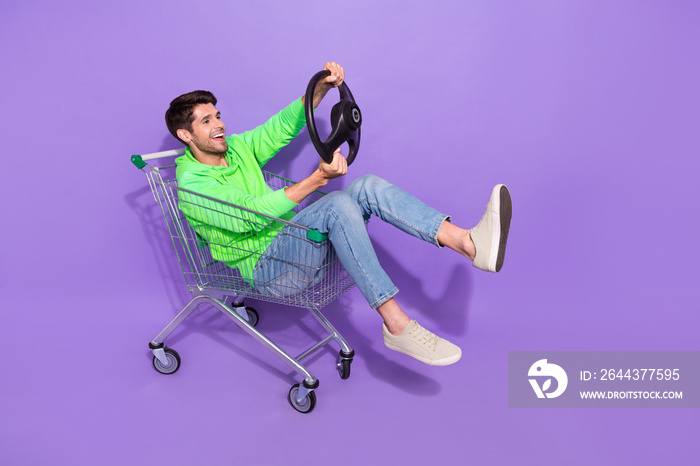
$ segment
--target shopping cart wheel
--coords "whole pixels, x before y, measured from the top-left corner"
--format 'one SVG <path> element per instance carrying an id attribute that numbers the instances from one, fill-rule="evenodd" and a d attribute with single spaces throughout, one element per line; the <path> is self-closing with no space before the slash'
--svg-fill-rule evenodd
<path id="1" fill-rule="evenodd" d="M 337 368 L 341 379 L 348 379 L 350 375 L 351 368 L 351 364 L 353 360 L 354 354 L 353 350 L 347 353 L 342 350 L 339 353 L 337 363 Z"/>
<path id="2" fill-rule="evenodd" d="M 257 311 L 253 308 L 246 305 L 245 309 L 248 316 L 248 320 L 250 324 L 254 327 L 258 324 L 259 320 L 259 315 Z"/>
<path id="3" fill-rule="evenodd" d="M 351 365 L 352 360 L 342 360 L 340 364 L 339 365 L 338 369 L 341 379 L 348 379 L 350 375 Z"/>
<path id="4" fill-rule="evenodd" d="M 297 402 L 297 395 L 299 390 L 300 384 L 298 383 L 291 387 L 290 391 L 288 395 L 288 400 L 290 404 L 293 408 L 299 412 L 304 414 L 309 413 L 315 408 L 316 402 L 316 396 L 314 391 L 309 392 L 305 398 L 303 399 L 301 403 Z"/>
<path id="5" fill-rule="evenodd" d="M 245 306 L 245 311 L 248 316 L 248 323 L 254 327 L 260 322 L 260 314 L 253 308 L 249 306 Z M 240 308 L 244 307 L 244 303 L 237 304 L 231 303 L 231 307 L 235 309 L 237 314 L 241 316 Z"/>
<path id="6" fill-rule="evenodd" d="M 248 317 L 248 321 L 254 328 L 258 324 L 259 320 L 259 315 L 255 308 L 249 306 L 245 306 L 245 310 Z M 244 307 L 243 302 L 237 305 L 232 302 L 231 306 L 240 316 L 239 308 Z"/>
<path id="7" fill-rule="evenodd" d="M 161 373 L 167 375 L 173 374 L 179 369 L 181 361 L 179 354 L 175 351 L 167 347 L 164 351 L 168 363 L 169 364 L 165 365 L 159 360 L 154 356 L 153 359 L 153 365 L 156 370 Z"/>

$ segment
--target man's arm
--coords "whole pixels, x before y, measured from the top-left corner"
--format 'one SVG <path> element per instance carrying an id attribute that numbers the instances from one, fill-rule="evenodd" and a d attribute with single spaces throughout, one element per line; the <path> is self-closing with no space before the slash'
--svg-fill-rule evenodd
<path id="1" fill-rule="evenodd" d="M 255 158 L 259 167 L 263 166 L 271 159 L 296 136 L 297 136 L 305 124 L 304 108 L 299 98 L 270 118 L 263 124 L 252 130 L 247 131 L 237 136 L 247 147 Z"/>
<path id="2" fill-rule="evenodd" d="M 348 171 L 346 158 L 340 154 L 340 148 L 334 152 L 332 163 L 328 164 L 321 160 L 318 169 L 308 177 L 292 186 L 284 189 L 285 194 L 289 200 L 297 204 L 299 203 L 316 190 L 326 185 L 330 179 L 345 175 Z"/>

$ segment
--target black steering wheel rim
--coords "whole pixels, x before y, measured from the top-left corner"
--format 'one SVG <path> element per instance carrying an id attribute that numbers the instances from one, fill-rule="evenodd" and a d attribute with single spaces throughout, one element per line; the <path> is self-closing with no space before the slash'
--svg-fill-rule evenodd
<path id="1" fill-rule="evenodd" d="M 353 162 L 358 152 L 361 133 L 360 128 L 362 121 L 362 115 L 347 84 L 343 82 L 338 88 L 340 95 L 340 101 L 333 106 L 331 113 L 331 133 L 325 141 L 321 141 L 315 122 L 313 106 L 313 97 L 315 89 L 320 80 L 330 75 L 330 71 L 324 70 L 315 74 L 309 82 L 305 96 L 305 113 L 308 132 L 316 150 L 324 161 L 329 164 L 332 160 L 334 151 L 343 143 L 348 142 L 349 151 L 346 158 L 348 166 Z"/>

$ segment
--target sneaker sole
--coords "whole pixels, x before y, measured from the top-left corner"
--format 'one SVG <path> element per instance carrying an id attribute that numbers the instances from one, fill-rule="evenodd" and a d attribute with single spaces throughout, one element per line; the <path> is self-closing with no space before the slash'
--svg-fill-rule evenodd
<path id="1" fill-rule="evenodd" d="M 512 215 L 512 203 L 510 194 L 508 189 L 505 185 L 501 185 L 499 192 L 499 211 L 500 233 L 499 238 L 494 238 L 494 245 L 497 241 L 498 247 L 495 271 L 499 272 L 502 268 L 505 256 L 506 247 Z"/>
<path id="2" fill-rule="evenodd" d="M 386 347 L 392 350 L 403 354 L 413 358 L 425 364 L 433 366 L 444 366 L 453 364 L 459 361 L 462 355 L 461 350 L 459 354 L 446 358 L 438 360 L 434 360 L 423 358 L 400 348 L 389 344 L 385 341 L 384 343 Z"/>

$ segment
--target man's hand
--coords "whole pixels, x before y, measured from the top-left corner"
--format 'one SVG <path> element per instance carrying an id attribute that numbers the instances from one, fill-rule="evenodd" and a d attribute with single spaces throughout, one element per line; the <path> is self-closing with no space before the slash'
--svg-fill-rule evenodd
<path id="1" fill-rule="evenodd" d="M 329 180 L 345 175 L 348 171 L 347 162 L 344 156 L 340 152 L 340 148 L 334 152 L 332 161 L 329 165 L 322 160 L 319 164 L 318 169 L 314 171 L 311 175 L 293 186 L 285 188 L 285 193 L 288 199 L 295 203 L 299 203 L 314 191 L 326 185 Z"/>
<path id="2" fill-rule="evenodd" d="M 342 84 L 344 80 L 344 68 L 335 62 L 327 62 L 324 66 L 324 70 L 329 70 L 331 74 L 319 82 L 315 88 L 313 100 L 313 108 L 316 109 L 329 90 Z M 305 98 L 303 95 L 302 100 L 302 104 L 305 104 Z"/>
<path id="3" fill-rule="evenodd" d="M 331 72 L 331 75 L 327 77 L 320 81 L 319 85 L 326 88 L 326 92 L 333 87 L 339 87 L 343 83 L 344 79 L 344 68 L 335 62 L 327 62 L 324 66 L 324 70 L 327 70 Z"/>
<path id="4" fill-rule="evenodd" d="M 340 152 L 340 148 L 337 148 L 333 155 L 333 159 L 330 164 L 326 163 L 321 159 L 319 166 L 319 170 L 323 178 L 328 180 L 342 176 L 346 174 L 348 170 L 347 161 L 344 156 Z"/>

